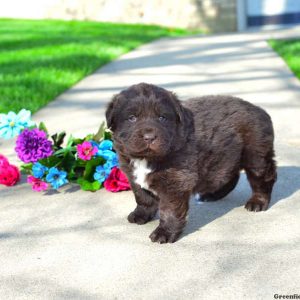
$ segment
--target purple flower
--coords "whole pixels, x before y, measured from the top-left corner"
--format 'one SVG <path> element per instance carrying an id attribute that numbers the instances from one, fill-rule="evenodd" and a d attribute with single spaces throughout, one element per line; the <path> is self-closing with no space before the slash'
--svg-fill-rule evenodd
<path id="1" fill-rule="evenodd" d="M 15 151 L 17 152 L 18 156 L 23 162 L 27 163 L 32 162 L 36 162 L 41 159 L 51 156 L 53 152 L 52 147 L 52 142 L 47 140 L 47 136 L 45 132 L 36 128 L 34 129 L 25 129 L 18 137 L 16 143 Z"/>

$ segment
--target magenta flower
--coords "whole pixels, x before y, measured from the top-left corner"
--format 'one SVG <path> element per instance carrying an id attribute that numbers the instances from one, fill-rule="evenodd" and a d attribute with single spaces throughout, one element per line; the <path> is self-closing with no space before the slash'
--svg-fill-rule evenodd
<path id="1" fill-rule="evenodd" d="M 83 160 L 91 160 L 92 156 L 94 156 L 98 151 L 97 147 L 93 147 L 93 145 L 89 142 L 86 141 L 81 144 L 79 144 L 77 145 L 77 149 L 78 157 Z"/>
<path id="2" fill-rule="evenodd" d="M 9 162 L 8 160 L 4 155 L 0 154 L 0 168 L 3 167 L 7 167 L 9 166 Z"/>
<path id="3" fill-rule="evenodd" d="M 53 151 L 52 146 L 52 141 L 47 140 L 47 136 L 45 132 L 36 128 L 32 129 L 25 129 L 18 137 L 16 143 L 15 151 L 17 152 L 18 156 L 23 162 L 27 163 L 32 162 L 36 162 L 40 159 L 46 158 L 52 155 Z"/>
<path id="4" fill-rule="evenodd" d="M 48 186 L 49 185 L 45 182 L 37 178 L 34 178 L 36 177 L 30 175 L 30 176 L 27 177 L 27 182 L 32 185 L 32 189 L 35 191 L 39 191 L 38 192 L 47 190 Z"/>

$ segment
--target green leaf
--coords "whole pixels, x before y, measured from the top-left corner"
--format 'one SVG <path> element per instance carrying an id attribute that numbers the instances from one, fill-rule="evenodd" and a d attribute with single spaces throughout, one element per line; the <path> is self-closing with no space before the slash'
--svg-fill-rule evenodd
<path id="1" fill-rule="evenodd" d="M 75 172 L 75 167 L 71 169 L 68 173 L 68 179 L 71 181 L 75 180 L 77 177 L 76 170 Z"/>
<path id="2" fill-rule="evenodd" d="M 75 174 L 73 178 L 82 178 L 83 176 L 83 175 L 85 168 L 83 167 L 78 167 L 77 164 L 78 161 L 76 161 L 76 164 L 73 170 Z"/>
<path id="3" fill-rule="evenodd" d="M 100 142 L 101 139 L 103 139 L 105 131 L 106 126 L 105 122 L 102 122 L 99 128 L 97 133 L 94 135 L 93 140 L 97 142 Z"/>
<path id="4" fill-rule="evenodd" d="M 84 139 L 77 138 L 75 139 L 74 137 L 73 141 L 73 145 L 75 145 L 82 144 L 84 141 Z"/>
<path id="5" fill-rule="evenodd" d="M 51 136 L 51 137 L 53 141 L 53 142 L 55 146 L 57 139 L 57 135 L 58 137 L 57 133 L 56 133 Z"/>
<path id="6" fill-rule="evenodd" d="M 27 128 L 30 130 L 37 128 L 37 126 L 35 125 L 33 125 Z M 23 132 L 25 128 L 22 130 L 20 131 Z"/>
<path id="7" fill-rule="evenodd" d="M 66 133 L 64 132 L 62 132 L 58 134 L 56 133 L 53 135 L 51 137 L 54 143 L 53 147 L 55 150 L 59 150 L 63 147 L 60 146 L 63 144 L 64 139 L 66 135 Z"/>
<path id="8" fill-rule="evenodd" d="M 83 178 L 87 180 L 93 180 L 93 175 L 97 166 L 102 165 L 105 163 L 105 159 L 101 157 L 96 157 L 98 158 L 94 158 L 86 163 L 85 169 L 84 171 Z"/>
<path id="9" fill-rule="evenodd" d="M 94 135 L 92 134 L 90 134 L 86 136 L 84 140 L 87 141 L 89 141 L 93 139 L 94 137 Z"/>
<path id="10" fill-rule="evenodd" d="M 25 164 L 22 164 L 20 167 L 22 173 L 27 174 L 31 174 L 32 170 L 33 163 L 29 163 Z"/>
<path id="11" fill-rule="evenodd" d="M 68 152 L 74 152 L 75 154 L 76 150 L 76 147 L 68 147 L 60 149 L 56 151 L 55 151 L 54 155 L 57 156 L 66 156 Z"/>
<path id="12" fill-rule="evenodd" d="M 94 181 L 92 184 L 93 191 L 95 191 L 99 190 L 102 186 L 102 184 L 98 181 Z"/>
<path id="13" fill-rule="evenodd" d="M 104 133 L 104 139 L 107 140 L 112 140 L 112 132 L 110 130 L 106 130 Z"/>
<path id="14" fill-rule="evenodd" d="M 85 167 L 87 163 L 88 162 L 80 159 L 79 159 L 77 160 L 76 161 L 76 166 L 79 167 L 84 167 L 85 169 Z"/>
<path id="15" fill-rule="evenodd" d="M 100 189 L 102 185 L 101 184 L 100 182 L 96 181 L 91 182 L 82 178 L 79 178 L 77 181 L 77 182 L 80 186 L 82 190 L 87 191 L 95 192 L 96 191 Z"/>
<path id="16" fill-rule="evenodd" d="M 67 142 L 67 147 L 71 147 L 73 145 L 74 141 L 74 139 L 72 135 L 71 134 Z"/>
<path id="17" fill-rule="evenodd" d="M 69 151 L 65 153 L 64 157 L 61 161 L 59 165 L 61 167 L 68 173 L 74 169 L 76 165 L 76 160 L 74 154 L 70 151 Z"/>
<path id="18" fill-rule="evenodd" d="M 65 148 L 58 150 L 54 152 L 54 155 L 57 156 L 63 155 L 66 151 L 69 151 Z"/>
<path id="19" fill-rule="evenodd" d="M 40 128 L 38 129 L 44 131 L 47 135 L 48 137 L 48 131 L 45 124 L 42 122 L 41 121 L 38 128 Z"/>
<path id="20" fill-rule="evenodd" d="M 61 147 L 62 143 L 63 144 L 65 136 L 66 136 L 66 132 L 62 132 L 58 135 L 57 139 L 56 144 L 57 147 Z"/>
<path id="21" fill-rule="evenodd" d="M 43 165 L 49 168 L 54 167 L 56 167 L 59 163 L 61 160 L 60 158 L 53 155 L 51 156 L 50 156 L 44 159 L 40 159 L 39 162 Z"/>

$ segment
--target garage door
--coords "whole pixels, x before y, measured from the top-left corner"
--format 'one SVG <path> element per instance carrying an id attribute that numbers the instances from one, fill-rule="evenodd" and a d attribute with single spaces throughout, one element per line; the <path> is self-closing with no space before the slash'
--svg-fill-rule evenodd
<path id="1" fill-rule="evenodd" d="M 270 25 L 281 25 L 296 24 L 300 23 L 300 0 L 247 0 L 247 23 L 248 27 Z"/>

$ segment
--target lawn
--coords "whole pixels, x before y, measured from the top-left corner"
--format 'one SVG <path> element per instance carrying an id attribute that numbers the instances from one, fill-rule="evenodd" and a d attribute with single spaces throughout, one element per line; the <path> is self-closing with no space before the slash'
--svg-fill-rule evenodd
<path id="1" fill-rule="evenodd" d="M 0 113 L 12 110 L 17 112 L 24 107 L 35 112 L 64 91 L 69 88 L 85 76 L 91 73 L 101 66 L 144 43 L 166 36 L 179 36 L 194 33 L 185 29 L 165 28 L 157 26 L 116 24 L 94 22 L 43 20 L 22 20 L 0 19 Z"/>
<path id="2" fill-rule="evenodd" d="M 269 43 L 274 50 L 283 58 L 289 67 L 298 78 L 300 79 L 300 39 L 293 39 L 291 40 L 270 40 Z"/>

